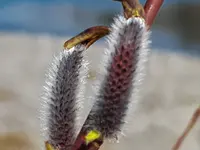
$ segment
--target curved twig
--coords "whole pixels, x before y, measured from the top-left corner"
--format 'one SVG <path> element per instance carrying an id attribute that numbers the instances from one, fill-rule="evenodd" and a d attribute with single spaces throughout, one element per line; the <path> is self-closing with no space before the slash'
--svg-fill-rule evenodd
<path id="1" fill-rule="evenodd" d="M 108 34 L 110 33 L 108 32 L 110 32 L 108 27 L 106 26 L 93 26 L 95 27 L 91 27 L 85 30 L 79 34 L 69 40 L 64 43 L 64 47 L 65 49 L 69 49 L 73 47 L 78 44 L 82 44 L 86 46 L 86 48 L 87 48 L 93 44 L 95 42 L 102 37 L 103 37 Z"/>

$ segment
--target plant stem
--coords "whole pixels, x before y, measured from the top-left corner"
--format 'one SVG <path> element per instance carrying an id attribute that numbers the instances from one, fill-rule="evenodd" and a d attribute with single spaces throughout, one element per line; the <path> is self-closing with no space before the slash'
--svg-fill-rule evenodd
<path id="1" fill-rule="evenodd" d="M 172 150 L 178 150 L 189 133 L 197 122 L 197 121 L 200 116 L 200 106 L 199 106 L 194 113 L 186 128 L 182 134 L 178 139 L 174 146 L 173 146 Z"/>
<path id="2" fill-rule="evenodd" d="M 148 28 L 150 28 L 153 23 L 158 12 L 160 8 L 164 1 L 165 0 L 147 0 L 144 7 L 145 12 L 146 16 L 145 15 L 147 26 L 148 24 Z M 130 1 L 132 0 L 128 0 L 126 1 Z"/>

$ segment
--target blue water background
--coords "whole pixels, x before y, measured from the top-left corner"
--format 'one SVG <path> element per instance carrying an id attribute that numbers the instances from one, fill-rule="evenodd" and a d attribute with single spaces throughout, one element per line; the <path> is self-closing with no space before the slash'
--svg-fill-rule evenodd
<path id="1" fill-rule="evenodd" d="M 0 31 L 17 32 L 25 32 L 37 34 L 52 34 L 60 36 L 72 36 L 82 31 L 86 27 L 97 25 L 92 21 L 88 21 L 88 23 L 83 25 L 78 24 L 73 18 L 74 8 L 80 9 L 84 13 L 84 16 L 88 16 L 87 21 L 89 17 L 94 17 L 98 12 L 108 10 L 110 9 L 120 11 L 121 7 L 120 3 L 115 3 L 111 0 L 0 0 Z M 178 37 L 172 33 L 168 33 L 158 29 L 154 28 L 152 31 L 152 46 L 157 48 L 178 49 L 177 51 L 184 52 L 187 50 L 180 49 L 180 45 Z M 165 0 L 163 7 L 164 7 L 173 3 L 177 3 L 179 0 Z M 187 3 L 193 3 L 200 2 L 199 0 L 180 0 Z M 193 48 L 195 49 L 189 52 L 195 55 L 199 52 L 195 50 L 199 48 L 198 46 Z M 145 1 L 140 1 L 143 3 Z"/>

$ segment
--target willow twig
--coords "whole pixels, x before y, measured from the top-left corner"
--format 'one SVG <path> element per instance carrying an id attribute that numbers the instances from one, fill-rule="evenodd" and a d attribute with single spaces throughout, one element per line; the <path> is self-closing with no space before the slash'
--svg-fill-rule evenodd
<path id="1" fill-rule="evenodd" d="M 128 18 L 132 17 L 134 10 L 137 10 L 139 12 L 140 16 L 141 17 L 145 18 L 146 22 L 146 23 L 148 26 L 149 29 L 153 23 L 153 21 L 154 21 L 157 14 L 160 8 L 164 1 L 165 0 L 147 0 L 145 4 L 144 9 L 142 6 L 139 1 L 140 0 L 115 0 L 113 1 L 118 1 L 122 2 L 122 3 L 124 10 L 124 15 L 127 19 Z M 128 7 L 127 5 L 128 3 Z"/>
<path id="2" fill-rule="evenodd" d="M 194 113 L 186 128 L 182 134 L 178 139 L 174 146 L 173 146 L 172 150 L 178 150 L 187 136 L 188 136 L 189 132 L 193 129 L 194 125 L 196 124 L 198 119 L 200 116 L 200 106 L 199 106 Z"/>
<path id="3" fill-rule="evenodd" d="M 160 8 L 164 1 L 165 0 L 147 0 L 145 6 L 144 5 L 145 14 L 146 24 L 148 25 L 149 29 L 153 23 L 153 21 L 154 21 L 157 14 Z M 130 1 L 132 0 L 128 0 L 126 1 Z"/>
<path id="4" fill-rule="evenodd" d="M 64 48 L 67 49 L 69 49 L 75 46 L 75 45 L 82 44 L 86 46 L 87 49 L 90 46 L 99 39 L 105 36 L 110 32 L 108 27 L 106 26 L 93 26 L 95 27 L 91 27 L 85 30 L 79 34 L 65 42 L 64 44 Z"/>

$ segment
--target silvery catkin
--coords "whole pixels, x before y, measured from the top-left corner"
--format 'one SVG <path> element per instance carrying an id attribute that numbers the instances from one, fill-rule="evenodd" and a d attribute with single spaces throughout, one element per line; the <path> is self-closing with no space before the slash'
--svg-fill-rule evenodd
<path id="1" fill-rule="evenodd" d="M 79 116 L 78 111 L 80 107 L 83 96 L 84 85 L 85 81 L 84 80 L 86 76 L 87 67 L 87 63 L 83 59 L 83 53 L 85 49 L 85 46 L 78 45 L 68 50 L 64 50 L 54 57 L 53 62 L 50 67 L 46 76 L 46 84 L 44 87 L 44 92 L 42 100 L 41 116 L 42 126 L 41 125 L 43 135 L 46 141 L 48 141 L 52 146 L 57 147 L 61 150 L 70 150 L 78 133 L 77 119 Z"/>
<path id="2" fill-rule="evenodd" d="M 101 132 L 104 138 L 113 139 L 117 139 L 120 132 L 122 132 L 122 127 L 128 119 L 127 117 L 129 117 L 131 112 L 132 106 L 135 106 L 138 99 L 138 91 L 142 82 L 140 82 L 144 79 L 145 71 L 145 63 L 147 62 L 148 58 L 149 51 L 148 47 L 149 43 L 149 32 L 146 27 L 144 19 L 140 18 L 129 18 L 128 20 L 122 16 L 119 16 L 115 18 L 114 22 L 111 27 L 111 32 L 108 38 L 108 45 L 103 62 L 103 68 L 105 68 L 105 74 L 104 78 L 100 84 L 97 91 L 95 99 L 96 101 L 84 125 L 83 130 L 86 132 L 90 130 L 97 130 Z"/>

